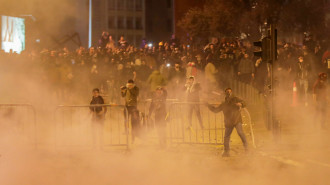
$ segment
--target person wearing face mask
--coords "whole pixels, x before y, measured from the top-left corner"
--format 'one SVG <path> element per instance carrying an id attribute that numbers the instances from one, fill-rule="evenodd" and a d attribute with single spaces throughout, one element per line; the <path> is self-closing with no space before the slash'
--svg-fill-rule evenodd
<path id="1" fill-rule="evenodd" d="M 213 106 L 215 105 L 208 104 L 208 107 L 212 112 L 217 113 L 223 111 L 224 117 L 225 128 L 224 145 L 224 151 L 222 155 L 224 157 L 229 157 L 230 147 L 229 145 L 230 139 L 231 134 L 234 128 L 236 128 L 236 130 L 241 139 L 246 151 L 248 146 L 247 142 L 242 126 L 242 119 L 241 115 L 240 110 L 246 106 L 244 101 L 237 97 L 232 94 L 232 89 L 228 87 L 225 91 L 226 97 L 225 96 L 225 101 L 219 105 Z"/>
<path id="2" fill-rule="evenodd" d="M 136 136 L 137 137 L 139 134 L 140 127 L 139 116 L 139 112 L 137 108 L 137 98 L 139 94 L 139 88 L 135 85 L 133 80 L 129 79 L 126 85 L 127 86 L 122 86 L 121 89 L 121 94 L 124 99 L 125 97 L 125 104 L 126 108 L 124 112 L 125 118 L 128 113 L 128 118 L 131 117 L 132 135 L 132 142 L 134 142 Z M 125 126 L 128 126 L 127 125 L 128 120 L 125 120 Z M 126 127 L 126 133 L 128 128 Z M 127 113 L 126 111 L 127 108 Z"/>
<path id="3" fill-rule="evenodd" d="M 202 129 L 204 129 L 203 122 L 202 124 L 202 119 L 201 115 L 199 101 L 200 103 L 200 95 L 201 87 L 200 83 L 195 82 L 195 80 L 194 76 L 191 76 L 187 81 L 187 82 L 185 85 L 185 89 L 187 96 L 187 101 L 191 103 L 193 103 L 188 105 L 188 123 L 189 125 L 187 129 L 190 130 L 192 129 L 192 119 L 193 111 L 197 112 L 196 113 L 197 118 L 199 122 L 201 130 Z"/>

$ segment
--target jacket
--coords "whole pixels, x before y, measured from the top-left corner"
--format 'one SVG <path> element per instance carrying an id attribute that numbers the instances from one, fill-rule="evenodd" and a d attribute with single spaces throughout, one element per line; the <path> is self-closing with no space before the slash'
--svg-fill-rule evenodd
<path id="1" fill-rule="evenodd" d="M 128 106 L 137 106 L 137 98 L 139 94 L 139 88 L 136 86 L 135 86 L 131 89 L 129 89 L 127 88 L 121 92 L 122 97 L 125 97 L 125 105 Z"/>
<path id="2" fill-rule="evenodd" d="M 148 85 L 149 83 L 151 87 L 151 91 L 157 90 L 155 89 L 159 86 L 165 86 L 166 84 L 166 79 L 161 74 L 158 70 L 154 70 L 156 71 L 153 71 L 151 75 L 149 77 L 147 81 Z"/>
<path id="3" fill-rule="evenodd" d="M 218 71 L 215 67 L 213 63 L 209 62 L 205 67 L 205 77 L 208 81 L 212 83 L 216 83 L 216 80 L 215 75 Z"/>
<path id="4" fill-rule="evenodd" d="M 163 90 L 163 94 L 161 96 L 157 96 L 155 92 L 152 98 L 152 101 L 149 108 L 149 115 L 150 117 L 152 113 L 155 112 L 156 116 L 160 114 L 164 114 L 165 116 L 166 112 L 166 105 L 167 91 L 165 90 Z"/>
<path id="5" fill-rule="evenodd" d="M 232 95 L 233 96 L 227 97 L 226 97 L 225 101 L 219 105 L 218 106 L 208 105 L 208 108 L 213 112 L 217 113 L 223 111 L 224 117 L 225 127 L 231 127 L 237 125 L 238 123 L 242 123 L 242 119 L 240 111 L 240 107 L 236 105 L 236 103 L 240 103 L 242 104 L 242 108 L 244 108 L 246 105 L 244 101 L 237 97 Z"/>

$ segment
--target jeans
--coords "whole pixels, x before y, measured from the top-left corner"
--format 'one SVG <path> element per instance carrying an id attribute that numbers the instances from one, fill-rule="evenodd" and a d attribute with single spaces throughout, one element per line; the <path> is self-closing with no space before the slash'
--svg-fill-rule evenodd
<path id="1" fill-rule="evenodd" d="M 127 120 L 126 121 L 126 116 L 128 113 L 128 119 L 131 117 L 132 136 L 132 138 L 133 142 L 135 138 L 135 137 L 139 136 L 140 128 L 140 120 L 139 113 L 138 109 L 134 106 L 126 106 L 127 109 L 127 113 L 125 108 L 124 112 L 125 120 L 125 124 L 126 132 L 128 132 L 127 124 L 129 120 Z"/>
<path id="2" fill-rule="evenodd" d="M 241 139 L 243 144 L 246 149 L 247 147 L 247 142 L 246 137 L 243 131 L 242 124 L 243 123 L 238 123 L 238 124 L 231 126 L 226 126 L 225 128 L 224 145 L 224 149 L 225 151 L 229 151 L 230 149 L 229 142 L 230 144 L 230 137 L 234 128 L 236 128 L 236 130 Z"/>
<path id="3" fill-rule="evenodd" d="M 202 129 L 203 127 L 203 126 L 200 110 L 200 105 L 196 104 L 191 104 L 190 106 L 189 104 L 188 111 L 188 120 L 189 126 L 192 126 L 192 118 L 193 110 L 195 110 L 197 118 L 198 118 L 199 123 Z"/>

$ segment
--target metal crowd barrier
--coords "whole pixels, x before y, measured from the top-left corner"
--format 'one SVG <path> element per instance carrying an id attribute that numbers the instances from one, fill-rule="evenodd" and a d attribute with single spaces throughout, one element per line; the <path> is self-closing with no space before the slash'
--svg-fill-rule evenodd
<path id="1" fill-rule="evenodd" d="M 78 146 L 80 147 L 93 146 L 92 132 L 93 132 L 92 124 L 96 124 L 92 120 L 93 113 L 90 109 L 95 109 L 99 107 L 103 107 L 107 109 L 104 117 L 103 138 L 102 147 L 107 146 L 123 146 L 127 148 L 129 147 L 129 125 L 127 121 L 129 116 L 123 112 L 128 110 L 124 105 L 103 104 L 101 105 L 60 105 L 56 107 L 55 113 L 56 137 L 55 141 L 57 146 Z"/>
<path id="2" fill-rule="evenodd" d="M 250 105 L 258 105 L 263 104 L 264 100 L 264 98 L 263 94 L 259 92 L 259 90 L 252 86 L 252 85 L 241 82 L 237 80 L 230 80 L 229 83 L 229 88 L 230 86 L 233 90 L 234 94 L 235 94 L 240 97 L 247 101 Z"/>
<path id="3" fill-rule="evenodd" d="M 152 101 L 151 99 L 146 99 L 146 100 L 138 102 L 138 110 L 140 111 L 140 115 L 142 126 L 146 129 L 150 129 L 150 127 L 154 128 L 154 125 L 151 124 L 150 119 L 151 118 L 148 118 L 149 112 L 149 108 Z M 177 99 L 166 99 L 166 109 L 167 113 L 169 112 L 169 108 L 172 103 L 180 101 Z M 145 120 L 148 119 L 149 119 L 150 120 Z M 148 123 L 145 122 L 149 121 L 148 122 Z"/>
<path id="4" fill-rule="evenodd" d="M 247 108 L 242 108 L 244 109 L 241 109 L 242 122 L 244 132 L 249 143 L 250 146 L 251 144 L 253 148 L 256 148 L 254 133 L 252 120 L 249 112 Z"/>
<path id="5" fill-rule="evenodd" d="M 167 136 L 167 140 L 169 144 L 201 144 L 222 145 L 224 140 L 224 123 L 223 114 L 219 113 L 215 114 L 208 109 L 205 103 L 179 102 L 175 100 L 170 99 L 166 101 L 167 114 L 166 119 L 167 126 L 166 129 Z M 146 134 L 145 138 L 152 139 L 158 138 L 158 136 L 155 129 L 156 125 L 153 120 L 154 120 L 153 115 L 151 118 L 146 116 L 149 114 L 149 108 L 151 100 L 147 100 L 139 103 L 139 109 L 141 113 L 141 124 L 145 130 L 144 134 Z M 255 146 L 253 130 L 253 126 L 250 114 L 246 108 L 245 108 L 240 111 L 242 116 L 244 133 L 246 134 L 248 141 L 254 148 Z M 199 106 L 201 115 L 202 121 L 204 128 L 202 129 L 199 124 L 196 114 L 195 110 L 193 110 L 192 117 L 192 126 L 189 128 L 188 117 L 189 106 Z M 148 140 L 152 142 L 157 142 L 157 140 Z"/>
<path id="6" fill-rule="evenodd" d="M 206 104 L 201 103 L 181 102 L 177 102 L 171 104 L 169 108 L 169 114 L 168 135 L 171 143 L 182 144 L 195 144 L 222 145 L 224 141 L 224 131 L 225 129 L 224 124 L 223 113 L 213 113 L 208 109 Z M 252 145 L 255 149 L 255 143 L 253 130 L 253 126 L 250 115 L 247 109 L 245 108 L 241 110 L 243 129 L 246 136 L 250 145 Z M 197 118 L 195 110 L 193 110 L 192 117 L 192 125 L 190 128 L 188 121 L 188 111 L 191 106 L 199 106 L 201 115 L 202 121 L 204 128 L 202 129 Z"/>
<path id="7" fill-rule="evenodd" d="M 32 105 L 28 104 L 0 104 L 0 123 L 1 127 L 0 136 L 0 143 L 5 145 L 10 143 L 12 145 L 13 143 L 18 144 L 29 145 L 33 145 L 36 147 L 37 143 L 36 132 L 36 110 Z"/>
<path id="8" fill-rule="evenodd" d="M 215 114 L 209 111 L 206 105 L 202 103 L 180 102 L 172 103 L 169 108 L 169 122 L 168 126 L 170 141 L 171 143 L 180 144 L 212 144 L 219 145 L 223 144 L 224 130 L 223 114 Z M 197 118 L 196 111 L 193 109 L 192 116 L 191 128 L 188 122 L 188 112 L 191 107 L 199 107 L 204 128 L 202 129 Z"/>

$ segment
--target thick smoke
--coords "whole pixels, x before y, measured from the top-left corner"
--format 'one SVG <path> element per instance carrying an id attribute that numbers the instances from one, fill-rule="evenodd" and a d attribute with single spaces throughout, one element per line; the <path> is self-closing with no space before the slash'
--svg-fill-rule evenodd
<path id="1" fill-rule="evenodd" d="M 31 135 L 35 134 L 33 124 L 19 125 L 27 120 L 33 121 L 31 110 L 26 110 L 0 107 L 0 185 L 61 185 L 72 184 L 87 185 L 91 184 L 106 185 L 112 184 L 143 185 L 160 185 L 171 184 L 176 185 L 190 184 L 194 185 L 207 184 L 224 184 L 231 185 L 238 184 L 271 185 L 286 184 L 290 185 L 313 184 L 321 185 L 330 183 L 329 168 L 325 162 L 329 162 L 329 136 L 326 131 L 319 130 L 314 118 L 314 110 L 312 105 L 306 108 L 293 108 L 288 105 L 292 98 L 287 91 L 279 91 L 277 103 L 279 118 L 282 122 L 282 138 L 275 143 L 269 134 L 263 131 L 264 123 L 258 118 L 252 118 L 259 121 L 255 125 L 258 148 L 247 155 L 241 152 L 242 147 L 233 146 L 234 156 L 228 159 L 220 158 L 222 148 L 193 146 L 175 146 L 162 151 L 156 146 L 137 145 L 128 151 L 120 147 L 115 149 L 107 147 L 103 150 L 92 149 L 90 133 L 79 132 L 68 135 L 59 131 L 63 126 L 55 121 L 55 106 L 61 104 L 53 90 L 52 85 L 43 83 L 46 73 L 37 65 L 32 65 L 22 58 L 13 59 L 2 58 L 0 64 L 0 103 L 29 103 L 36 107 L 37 118 L 36 135 L 38 146 L 31 144 Z M 71 27 L 66 27 L 77 14 L 74 7 L 74 1 L 64 0 L 39 0 L 17 1 L 0 0 L 0 11 L 7 15 L 30 14 L 36 15 L 40 25 L 48 33 L 54 35 L 65 32 L 70 32 Z M 88 130 L 91 118 L 87 115 L 73 117 L 85 120 L 79 125 L 66 126 L 65 129 L 82 130 Z M 54 138 L 61 140 L 65 143 L 84 141 L 87 145 L 83 147 L 58 146 Z M 87 95 L 80 97 L 75 101 L 87 105 L 91 96 L 88 90 Z M 301 165 L 292 164 L 285 158 L 297 160 Z M 259 150 L 266 151 L 266 155 L 261 155 Z M 285 156 L 282 160 L 277 156 Z"/>

